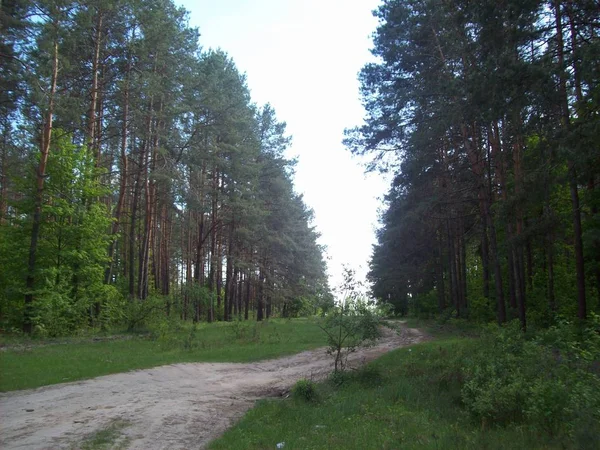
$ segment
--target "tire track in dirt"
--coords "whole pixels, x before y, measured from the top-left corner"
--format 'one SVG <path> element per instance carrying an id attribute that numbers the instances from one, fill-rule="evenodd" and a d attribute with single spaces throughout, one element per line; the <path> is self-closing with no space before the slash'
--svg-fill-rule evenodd
<path id="1" fill-rule="evenodd" d="M 175 364 L 105 376 L 78 382 L 55 385 L 29 390 L 0 394 L 0 448 L 5 450 L 22 449 L 73 449 L 87 436 L 118 420 L 130 424 L 121 431 L 128 442 L 128 448 L 133 450 L 192 449 L 204 448 L 209 442 L 219 436 L 253 406 L 257 399 L 284 394 L 300 378 L 324 379 L 332 369 L 332 358 L 323 348 L 277 359 L 248 363 L 197 363 Z M 385 328 L 382 338 L 372 347 L 359 349 L 349 357 L 349 364 L 355 366 L 368 362 L 393 349 L 410 345 L 427 339 L 426 335 L 417 329 L 401 328 L 398 332 Z"/>

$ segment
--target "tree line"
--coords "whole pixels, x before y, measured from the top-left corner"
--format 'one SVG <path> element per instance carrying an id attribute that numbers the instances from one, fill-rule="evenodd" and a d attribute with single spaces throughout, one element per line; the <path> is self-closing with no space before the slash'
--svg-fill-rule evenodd
<path id="1" fill-rule="evenodd" d="M 9 0 L 1 2 L 0 86 L 0 326 L 30 332 L 39 329 L 58 334 L 89 326 L 107 326 L 150 303 L 168 314 L 196 321 L 229 320 L 254 314 L 259 321 L 276 313 L 292 317 L 303 308 L 331 301 L 318 235 L 311 224 L 312 214 L 292 185 L 294 162 L 283 155 L 291 140 L 271 105 L 258 106 L 252 102 L 246 79 L 222 50 L 203 50 L 199 45 L 199 31 L 189 26 L 187 11 L 168 0 Z"/>
<path id="2" fill-rule="evenodd" d="M 379 60 L 362 68 L 360 79 L 366 115 L 364 125 L 347 131 L 346 144 L 354 153 L 372 155 L 371 168 L 394 173 L 371 262 L 369 275 L 375 296 L 393 303 L 401 313 L 412 307 L 419 313 L 432 314 L 440 310 L 458 316 L 502 322 L 518 317 L 524 330 L 528 322 L 543 327 L 560 317 L 586 319 L 590 311 L 600 311 L 600 83 L 600 4 L 594 0 L 514 0 L 494 1 L 386 0 L 374 13 L 380 22 L 374 37 L 373 53 Z"/>

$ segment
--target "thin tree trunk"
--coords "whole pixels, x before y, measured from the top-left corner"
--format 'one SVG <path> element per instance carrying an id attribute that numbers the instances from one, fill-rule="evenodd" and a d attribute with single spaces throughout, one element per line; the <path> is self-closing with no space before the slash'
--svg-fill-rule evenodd
<path id="1" fill-rule="evenodd" d="M 455 244 L 453 234 L 452 236 L 449 220 L 446 219 L 448 251 L 449 273 L 451 301 L 452 305 L 456 308 L 457 312 L 457 316 L 460 317 L 460 305 L 458 293 L 458 283 L 456 270 L 455 257 Z"/>
<path id="2" fill-rule="evenodd" d="M 136 298 L 135 284 L 135 249 L 138 206 L 140 188 L 141 168 L 141 164 L 135 178 L 133 194 L 131 212 L 129 235 L 129 248 L 128 252 L 129 260 L 128 265 L 129 275 L 128 273 L 129 297 L 131 301 Z M 143 161 L 143 149 L 140 157 L 140 161 Z"/>
<path id="3" fill-rule="evenodd" d="M 264 285 L 265 279 L 264 270 L 262 265 L 259 272 L 258 289 L 257 296 L 256 315 L 257 321 L 262 321 L 264 317 L 263 311 L 264 305 Z"/>
<path id="4" fill-rule="evenodd" d="M 438 260 L 436 265 L 437 271 L 437 281 L 438 307 L 440 313 L 443 312 L 446 307 L 445 303 L 445 296 L 444 273 L 444 263 L 442 231 L 441 228 L 438 234 Z"/>
<path id="5" fill-rule="evenodd" d="M 251 287 L 252 281 L 251 272 L 249 269 L 248 272 L 246 283 L 246 291 L 244 307 L 244 319 L 247 320 L 249 319 L 249 307 L 251 296 Z"/>
<path id="6" fill-rule="evenodd" d="M 49 154 L 52 134 L 53 120 L 58 73 L 58 41 L 56 35 L 53 44 L 52 67 L 51 84 L 49 94 L 49 102 L 44 125 L 40 146 L 40 161 L 37 169 L 36 178 L 36 193 L 34 201 L 34 209 L 27 270 L 26 289 L 24 300 L 24 311 L 23 332 L 30 334 L 33 326 L 32 319 L 32 309 L 34 298 L 35 277 L 37 250 L 42 218 L 42 213 L 44 186 L 46 168 Z M 58 29 L 58 22 L 55 20 L 54 26 Z"/>
<path id="7" fill-rule="evenodd" d="M 568 162 L 569 184 L 572 207 L 572 214 L 574 238 L 578 303 L 578 318 L 584 321 L 587 317 L 586 293 L 585 288 L 585 273 L 583 249 L 581 217 L 577 178 L 577 173 L 572 156 L 568 156 Z M 568 100 L 566 73 L 566 67 L 564 57 L 563 26 L 562 21 L 561 0 L 555 0 L 555 19 L 556 31 L 557 53 L 559 69 L 559 85 L 561 120 L 561 125 L 566 132 L 570 127 L 570 116 Z"/>
<path id="8" fill-rule="evenodd" d="M 129 61 L 126 72 L 124 95 L 124 101 L 121 132 L 120 159 L 121 165 L 119 190 L 118 199 L 111 231 L 111 241 L 109 246 L 108 255 L 109 263 L 106 269 L 104 281 L 107 284 L 111 282 L 114 263 L 114 252 L 117 241 L 116 237 L 121 224 L 121 217 L 123 210 L 125 195 L 127 189 L 128 167 L 127 145 L 129 106 L 129 76 L 131 68 L 131 61 Z"/>
<path id="9" fill-rule="evenodd" d="M 96 27 L 94 35 L 94 49 L 92 63 L 92 85 L 90 95 L 90 105 L 88 113 L 87 134 L 87 145 L 93 152 L 95 163 L 98 168 L 100 165 L 100 147 L 98 144 L 96 137 L 96 133 L 97 121 L 96 114 L 98 95 L 98 74 L 102 36 L 102 30 L 103 16 L 102 12 L 99 8 L 96 13 Z"/>

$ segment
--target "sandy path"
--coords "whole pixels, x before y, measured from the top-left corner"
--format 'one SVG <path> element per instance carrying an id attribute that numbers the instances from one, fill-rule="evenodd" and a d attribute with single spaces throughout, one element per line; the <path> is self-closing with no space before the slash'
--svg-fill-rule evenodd
<path id="1" fill-rule="evenodd" d="M 325 377 L 332 369 L 332 359 L 323 348 L 277 359 L 251 363 L 197 363 L 177 364 L 99 377 L 85 381 L 55 385 L 29 390 L 0 394 L 0 449 L 47 449 L 76 448 L 83 438 L 117 420 L 127 421 L 130 425 L 121 431 L 128 439 L 128 448 L 149 450 L 160 449 L 199 449 L 220 435 L 249 409 L 258 398 L 280 395 L 299 379 L 311 377 L 318 379 Z M 425 340 L 425 334 L 415 329 L 403 329 L 397 333 L 385 328 L 384 335 L 373 348 L 362 349 L 351 355 L 349 361 L 355 365 L 371 360 L 392 349 Z"/>

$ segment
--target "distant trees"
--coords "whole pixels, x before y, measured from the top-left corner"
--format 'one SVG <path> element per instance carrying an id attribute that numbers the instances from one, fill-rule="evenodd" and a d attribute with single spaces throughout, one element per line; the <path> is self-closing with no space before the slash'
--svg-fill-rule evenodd
<path id="1" fill-rule="evenodd" d="M 291 141 L 271 106 L 258 107 L 252 103 L 245 79 L 224 51 L 199 51 L 197 31 L 187 25 L 187 13 L 169 0 L 52 1 L 16 0 L 1 3 L 0 83 L 0 267 L 0 325 L 30 332 L 37 327 L 58 335 L 88 325 L 110 324 L 123 316 L 130 303 L 144 302 L 151 297 L 160 298 L 165 312 L 197 321 L 227 320 L 248 316 L 254 310 L 259 321 L 274 314 L 296 314 L 296 301 L 302 297 L 315 303 L 328 294 L 325 267 L 308 208 L 294 191 L 291 177 L 294 164 L 282 155 Z"/>
<path id="2" fill-rule="evenodd" d="M 402 312 L 409 305 L 424 313 L 452 308 L 457 316 L 487 320 L 494 316 L 499 323 L 518 316 L 524 329 L 528 319 L 546 325 L 557 313 L 585 319 L 589 308 L 600 309 L 598 181 L 600 176 L 599 91 L 600 10 L 594 1 L 489 1 L 477 2 L 403 1 L 387 0 L 375 13 L 381 22 L 375 36 L 373 53 L 381 59 L 364 67 L 360 76 L 367 117 L 363 126 L 347 132 L 347 144 L 354 153 L 374 155 L 374 167 L 391 166 L 395 174 L 371 264 L 370 276 L 376 296 L 395 303 Z"/>

